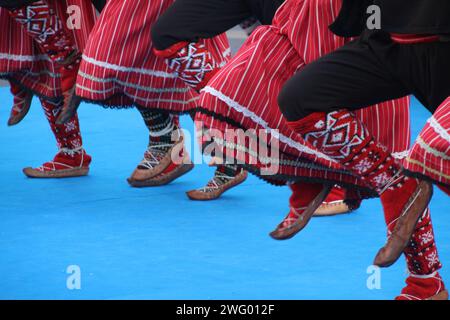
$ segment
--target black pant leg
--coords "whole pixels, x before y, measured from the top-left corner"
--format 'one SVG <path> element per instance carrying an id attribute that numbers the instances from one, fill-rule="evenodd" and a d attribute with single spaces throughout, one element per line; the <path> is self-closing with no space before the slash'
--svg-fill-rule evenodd
<path id="1" fill-rule="evenodd" d="M 295 121 L 305 117 L 314 112 L 329 112 L 341 109 L 357 110 L 374 104 L 402 97 L 412 93 L 405 86 L 395 79 L 387 69 L 373 53 L 365 42 L 361 40 L 356 40 L 304 67 L 285 84 L 279 96 L 279 106 L 287 121 Z"/>
<path id="2" fill-rule="evenodd" d="M 250 9 L 255 17 L 264 25 L 268 25 L 272 24 L 272 21 L 278 8 L 283 4 L 284 0 L 246 0 Z"/>
<path id="3" fill-rule="evenodd" d="M 38 0 L 0 0 L 0 7 L 7 8 L 5 9 L 11 10 L 23 7 L 28 5 Z"/>
<path id="4" fill-rule="evenodd" d="M 392 70 L 408 81 L 408 86 L 419 101 L 432 113 L 450 96 L 450 42 L 435 42 L 405 46 L 398 45 L 397 55 L 390 55 L 388 60 L 392 66 Z M 413 56 L 413 63 L 408 63 L 407 57 Z M 393 58 L 403 62 L 395 64 Z"/>
<path id="5" fill-rule="evenodd" d="M 94 6 L 97 10 L 99 12 L 101 12 L 105 6 L 107 1 L 108 0 L 92 0 L 92 2 Z"/>
<path id="6" fill-rule="evenodd" d="M 172 6 L 163 14 L 153 26 L 152 31 L 152 40 L 156 49 L 160 50 L 164 50 L 182 41 L 192 42 L 196 42 L 200 39 L 205 39 L 214 37 L 228 30 L 251 16 L 251 11 L 247 4 L 244 0 L 176 0 Z"/>

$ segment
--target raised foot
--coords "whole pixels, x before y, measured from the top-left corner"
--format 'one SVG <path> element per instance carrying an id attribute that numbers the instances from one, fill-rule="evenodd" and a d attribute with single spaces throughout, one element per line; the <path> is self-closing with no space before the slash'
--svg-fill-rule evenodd
<path id="1" fill-rule="evenodd" d="M 384 247 L 380 249 L 375 258 L 374 265 L 381 267 L 388 267 L 395 263 L 408 245 L 415 229 L 418 221 L 431 200 L 433 192 L 433 187 L 431 183 L 421 180 L 418 184 L 414 191 L 410 195 L 409 199 L 404 206 L 395 226 Z"/>
<path id="2" fill-rule="evenodd" d="M 331 191 L 332 187 L 333 186 L 325 185 L 319 193 L 310 203 L 304 210 L 302 213 L 297 215 L 297 219 L 287 224 L 284 223 L 284 221 L 278 225 L 276 229 L 270 233 L 271 237 L 276 240 L 287 240 L 293 237 L 303 229 L 304 229 L 309 222 L 312 217 L 317 209 L 323 202 Z"/>
<path id="3" fill-rule="evenodd" d="M 205 187 L 201 189 L 188 191 L 186 194 L 190 200 L 199 201 L 208 201 L 218 199 L 222 194 L 231 189 L 242 183 L 246 180 L 248 175 L 247 171 L 243 170 L 234 177 L 229 177 L 228 182 L 221 184 L 212 184 L 210 183 Z M 212 181 L 214 182 L 214 178 Z"/>

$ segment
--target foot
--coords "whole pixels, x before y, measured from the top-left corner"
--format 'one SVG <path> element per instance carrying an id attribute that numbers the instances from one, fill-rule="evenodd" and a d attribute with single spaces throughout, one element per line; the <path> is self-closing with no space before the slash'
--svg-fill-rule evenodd
<path id="1" fill-rule="evenodd" d="M 397 216 L 398 218 L 390 223 L 388 229 L 392 231 L 385 246 L 380 249 L 375 259 L 374 264 L 380 267 L 388 267 L 397 261 L 409 243 L 419 220 L 432 198 L 433 188 L 429 182 L 417 179 L 401 176 L 389 187 L 383 191 L 380 197 L 382 202 L 384 211 L 390 216 Z"/>
<path id="2" fill-rule="evenodd" d="M 14 96 L 14 104 L 11 111 L 10 117 L 8 121 L 8 126 L 12 126 L 16 125 L 22 121 L 27 114 L 31 106 L 33 95 L 32 93 L 24 90 L 22 93 Z"/>
<path id="3" fill-rule="evenodd" d="M 174 143 L 168 144 L 154 144 L 150 143 L 144 154 L 144 157 L 132 174 L 128 181 L 132 186 L 145 186 L 145 183 L 155 177 L 161 174 L 173 163 L 172 156 L 177 153 L 181 153 L 188 157 L 187 153 L 183 151 L 184 143 L 183 136 L 180 136 L 179 140 Z M 186 162 L 183 159 L 183 163 L 190 163 L 190 161 Z M 177 161 L 177 163 L 181 163 L 181 161 Z"/>
<path id="4" fill-rule="evenodd" d="M 52 161 L 44 163 L 43 165 L 37 168 L 33 168 L 29 167 L 22 170 L 27 177 L 34 178 L 63 178 L 84 176 L 88 174 L 91 161 L 91 157 L 82 149 L 80 151 L 62 150 L 58 153 Z"/>
<path id="5" fill-rule="evenodd" d="M 129 178 L 127 181 L 131 186 L 140 188 L 143 187 L 151 187 L 167 185 L 168 184 L 191 171 L 194 167 L 187 152 L 183 150 L 182 155 L 182 161 L 177 161 L 177 163 L 170 161 L 169 165 L 161 172 L 156 175 L 157 176 L 152 176 L 146 179 L 138 179 L 140 180 Z"/>
<path id="6" fill-rule="evenodd" d="M 189 199 L 197 201 L 206 201 L 218 199 L 220 196 L 228 190 L 242 183 L 247 179 L 248 173 L 244 170 L 238 169 L 235 175 L 230 175 L 220 171 L 221 170 L 217 169 L 214 176 L 208 183 L 206 186 L 200 189 L 194 190 L 189 191 L 186 193 Z"/>
<path id="7" fill-rule="evenodd" d="M 349 208 L 351 207 L 345 202 L 346 198 L 346 190 L 342 188 L 335 186 L 325 200 L 314 213 L 314 216 L 330 216 L 349 213 L 355 210 L 359 207 L 359 203 L 356 207 Z"/>
<path id="8" fill-rule="evenodd" d="M 436 272 L 433 274 L 428 276 L 424 276 L 410 275 L 406 280 L 406 287 L 402 291 L 400 295 L 396 297 L 396 300 L 448 300 L 448 293 L 446 289 L 442 279 L 438 272 Z"/>
<path id="9" fill-rule="evenodd" d="M 286 240 L 292 238 L 299 232 L 304 229 L 317 209 L 323 202 L 331 191 L 332 186 L 323 185 L 319 189 L 309 193 L 300 191 L 297 197 L 300 197 L 305 206 L 298 207 L 290 206 L 290 211 L 284 219 L 270 235 L 274 240 Z M 294 195 L 291 198 L 290 203 L 293 203 L 292 199 Z"/>

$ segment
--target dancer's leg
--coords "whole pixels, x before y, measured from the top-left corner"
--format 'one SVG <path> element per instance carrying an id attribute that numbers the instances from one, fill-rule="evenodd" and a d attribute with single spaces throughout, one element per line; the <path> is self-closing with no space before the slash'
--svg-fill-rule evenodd
<path id="1" fill-rule="evenodd" d="M 169 183 L 190 171 L 194 166 L 190 163 L 188 152 L 184 149 L 184 141 L 179 127 L 178 118 L 164 111 L 156 111 L 143 108 L 138 108 L 139 111 L 149 131 L 149 143 L 143 159 L 134 171 L 128 181 L 133 187 L 142 187 L 157 186 Z"/>
<path id="2" fill-rule="evenodd" d="M 391 233 L 388 243 L 378 254 L 374 264 L 382 266 L 388 266 L 395 262 L 408 244 L 417 222 L 431 199 L 432 187 L 429 183 L 405 176 L 402 172 L 400 163 L 382 146 L 369 134 L 363 124 L 348 111 L 338 111 L 327 114 L 323 113 L 314 113 L 303 119 L 288 123 L 293 130 L 301 134 L 311 143 L 324 153 L 343 164 L 347 169 L 361 177 L 368 185 L 379 193 L 383 205 L 385 217 Z"/>
<path id="3" fill-rule="evenodd" d="M 52 131 L 56 139 L 59 151 L 53 160 L 48 162 L 37 168 L 25 168 L 24 172 L 28 177 L 37 178 L 57 178 L 81 176 L 87 175 L 89 171 L 89 166 L 91 162 L 91 157 L 84 151 L 78 118 L 77 116 L 73 117 L 70 121 L 65 124 L 61 125 L 56 124 L 56 120 L 62 109 L 63 103 L 63 98 L 56 101 L 51 101 L 44 98 L 40 98 L 46 116 L 49 122 Z"/>

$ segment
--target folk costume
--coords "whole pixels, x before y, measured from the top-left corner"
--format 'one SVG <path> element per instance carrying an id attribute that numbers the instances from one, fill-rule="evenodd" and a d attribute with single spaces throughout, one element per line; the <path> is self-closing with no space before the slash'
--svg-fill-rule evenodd
<path id="1" fill-rule="evenodd" d="M 51 129 L 56 138 L 59 151 L 52 161 L 47 162 L 37 168 L 25 168 L 24 172 L 28 177 L 43 178 L 54 178 L 79 176 L 88 174 L 91 158 L 83 148 L 78 118 L 75 114 L 65 125 L 58 125 L 56 120 L 60 114 L 74 80 L 77 67 L 77 53 L 84 47 L 88 34 L 95 21 L 95 11 L 90 1 L 84 0 L 69 0 L 65 1 L 0 1 L 0 23 L 4 33 L 0 41 L 0 77 L 9 81 L 14 99 L 14 103 L 8 125 L 14 125 L 20 122 L 25 116 L 30 108 L 33 95 L 38 95 Z M 70 20 L 66 10 L 70 6 L 77 6 L 83 13 L 80 18 L 81 29 L 68 29 L 66 22 Z"/>
<path id="2" fill-rule="evenodd" d="M 188 113 L 195 109 L 199 93 L 193 87 L 184 81 L 191 76 L 195 78 L 197 73 L 201 76 L 205 69 L 214 70 L 224 65 L 231 56 L 228 41 L 224 34 L 209 40 L 203 40 L 191 46 L 185 56 L 183 62 L 178 64 L 176 68 L 168 65 L 165 59 L 154 54 L 151 30 L 156 20 L 173 4 L 173 0 L 150 1 L 138 0 L 108 0 L 91 34 L 83 54 L 76 86 L 76 93 L 68 111 L 63 114 L 60 120 L 65 121 L 78 107 L 82 100 L 101 105 L 108 108 L 124 108 L 137 107 L 150 131 L 149 145 L 142 160 L 127 181 L 134 187 L 156 186 L 166 184 L 191 170 L 193 166 L 185 149 L 178 121 L 178 114 Z"/>
<path id="3" fill-rule="evenodd" d="M 249 35 L 255 29 L 258 24 L 271 24 L 276 11 L 284 0 L 234 0 L 228 1 L 214 0 L 210 1 L 192 0 L 177 0 L 157 21 L 152 29 L 152 36 L 155 54 L 166 59 L 168 65 L 177 71 L 184 64 L 189 62 L 185 57 L 193 45 L 198 50 L 202 50 L 200 39 L 210 39 L 239 24 Z M 231 164 L 217 165 L 213 161 L 211 165 L 217 166 L 214 176 L 204 187 L 186 193 L 191 200 L 213 200 L 218 198 L 226 191 L 245 181 L 248 173 Z M 219 69 L 206 69 L 202 73 L 194 72 L 193 74 L 181 73 L 181 78 L 197 90 L 202 89 Z M 203 54 L 208 55 L 208 51 L 197 51 Z"/>
<path id="4" fill-rule="evenodd" d="M 278 99 L 281 110 L 291 129 L 318 148 L 323 153 L 342 164 L 348 171 L 357 175 L 379 195 L 383 206 L 389 234 L 387 243 L 377 254 L 374 264 L 384 267 L 391 265 L 410 246 L 421 220 L 426 218 L 424 213 L 432 196 L 432 185 L 426 180 L 408 176 L 401 163 L 395 159 L 351 112 L 373 104 L 414 94 L 431 112 L 435 112 L 450 94 L 448 75 L 450 64 L 447 59 L 450 48 L 448 41 L 449 23 L 445 17 L 450 11 L 450 4 L 444 0 L 425 1 L 344 0 L 339 15 L 331 26 L 334 33 L 340 36 L 360 36 L 353 41 L 309 64 L 285 84 Z M 448 297 L 438 275 L 434 277 L 440 264 L 436 264 L 424 277 L 429 277 L 440 289 L 436 291 L 423 291 L 419 298 Z M 381 11 L 382 20 L 378 27 L 368 30 L 368 12 L 377 8 Z M 347 137 L 339 143 L 334 142 L 343 136 Z"/>
<path id="5" fill-rule="evenodd" d="M 269 182 L 280 184 L 288 182 L 293 192 L 290 201 L 290 213 L 271 235 L 276 239 L 288 239 L 305 227 L 313 213 L 330 191 L 333 184 L 338 184 L 347 188 L 349 192 L 349 200 L 384 194 L 393 184 L 385 185 L 387 177 L 377 175 L 377 170 L 387 169 L 390 174 L 394 171 L 398 162 L 391 152 L 399 152 L 404 155 L 409 143 L 409 129 L 408 98 L 401 98 L 362 110 L 356 115 L 343 111 L 323 117 L 315 122 L 297 126 L 284 120 L 278 105 L 277 96 L 283 86 L 292 76 L 302 74 L 309 64 L 351 40 L 337 37 L 326 28 L 336 17 L 342 2 L 337 0 L 308 1 L 304 0 L 288 0 L 277 12 L 273 26 L 258 28 L 236 57 L 211 80 L 202 93 L 197 119 L 203 131 L 202 142 L 205 146 L 209 143 L 220 146 L 223 157 L 231 156 L 247 169 Z M 419 223 L 413 227 L 413 235 L 404 248 L 395 248 L 406 255 L 410 276 L 400 298 L 446 298 L 446 292 L 438 271 L 441 266 L 435 246 L 429 210 L 424 206 L 419 215 Z M 230 129 L 254 129 L 267 132 L 266 149 L 275 144 L 276 155 L 271 158 L 271 152 L 267 151 L 261 157 L 261 141 L 244 143 L 209 133 L 213 129 L 222 133 Z M 414 188 L 414 180 L 395 176 L 391 179 L 396 188 Z M 383 134 L 383 130 L 394 130 L 398 129 L 404 133 L 395 138 L 403 141 L 401 148 L 396 150 L 397 144 L 392 141 L 393 134 Z M 390 150 L 375 143 L 369 131 L 384 137 Z M 360 152 L 364 153 L 364 157 L 354 157 L 352 144 L 360 144 L 362 140 L 367 140 Z M 391 232 L 401 219 L 392 215 L 385 218 Z M 275 174 L 264 174 L 272 164 L 279 164 Z M 373 121 L 374 117 L 368 117 L 368 112 L 379 112 L 378 121 Z M 386 259 L 378 264 L 386 266 L 398 257 Z M 371 128 L 359 131 L 362 123 Z M 359 124 L 350 126 L 347 122 L 355 122 Z M 347 162 L 354 163 L 350 170 Z M 395 126 L 384 126 L 385 122 Z M 334 126 L 332 130 L 326 130 L 329 126 Z M 304 133 L 305 127 L 311 131 Z"/>

